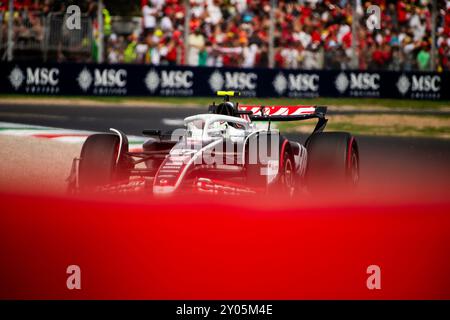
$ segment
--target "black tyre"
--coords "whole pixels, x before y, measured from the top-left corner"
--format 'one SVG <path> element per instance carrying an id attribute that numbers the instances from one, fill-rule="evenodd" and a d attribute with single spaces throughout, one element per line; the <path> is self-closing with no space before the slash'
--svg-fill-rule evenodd
<path id="1" fill-rule="evenodd" d="M 88 189 L 109 184 L 119 179 L 123 178 L 123 164 L 124 160 L 122 156 L 121 161 L 117 162 L 118 155 L 120 147 L 120 140 L 118 136 L 114 134 L 95 134 L 88 137 L 83 146 L 81 151 L 79 167 L 79 185 L 81 189 Z"/>
<path id="2" fill-rule="evenodd" d="M 266 140 L 268 143 L 267 148 L 267 152 L 272 155 L 272 152 L 278 152 L 278 158 L 279 163 L 278 168 L 278 174 L 274 181 L 268 184 L 268 177 L 262 173 L 262 168 L 268 165 L 261 165 L 261 161 L 259 158 L 259 150 L 256 156 L 257 160 L 256 163 L 249 163 L 248 160 L 250 157 L 247 153 L 246 157 L 247 169 L 247 181 L 250 186 L 266 188 L 266 191 L 272 194 L 275 193 L 292 196 L 294 194 L 296 177 L 295 170 L 295 165 L 294 158 L 287 139 L 280 136 L 279 139 L 279 147 L 277 151 L 269 149 L 270 137 Z M 256 139 L 259 147 L 259 136 L 256 136 L 252 139 Z"/>
<path id="3" fill-rule="evenodd" d="M 292 153 L 289 149 L 284 151 L 283 157 L 280 160 L 279 179 L 280 179 L 278 184 L 283 195 L 286 195 L 292 197 L 295 192 L 296 184 L 297 176 L 296 178 L 295 163 L 294 158 Z"/>
<path id="4" fill-rule="evenodd" d="M 306 145 L 308 153 L 308 158 L 306 174 L 306 182 L 309 190 L 314 192 L 327 191 L 338 191 L 351 189 L 355 187 L 359 180 L 359 159 L 358 146 L 355 138 L 347 132 L 323 132 L 314 134 L 309 138 Z"/>
<path id="5" fill-rule="evenodd" d="M 248 139 L 245 152 L 245 156 L 246 176 L 247 184 L 252 187 L 261 188 L 265 188 L 267 183 L 267 178 L 262 172 L 263 167 L 259 158 L 259 134 L 252 136 Z"/>

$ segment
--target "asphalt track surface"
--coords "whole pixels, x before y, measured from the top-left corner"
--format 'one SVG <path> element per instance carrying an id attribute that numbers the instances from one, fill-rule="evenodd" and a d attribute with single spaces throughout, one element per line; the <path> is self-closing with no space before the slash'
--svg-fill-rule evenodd
<path id="1" fill-rule="evenodd" d="M 361 136 L 357 137 L 360 149 L 361 175 L 361 182 L 370 180 L 370 185 L 373 190 L 391 188 L 392 192 L 396 192 L 396 186 L 408 185 L 419 198 L 427 188 L 433 187 L 433 193 L 442 193 L 443 196 L 448 194 L 447 190 L 450 184 L 450 140 L 421 138 L 385 137 L 371 137 Z M 70 129 L 101 131 L 107 131 L 112 127 L 122 130 L 127 134 L 140 135 L 143 129 L 159 129 L 167 131 L 181 126 L 181 119 L 190 115 L 206 112 L 206 108 L 147 107 L 115 106 L 108 107 L 102 106 L 76 106 L 72 107 L 62 106 L 1 105 L 0 110 L 0 121 L 39 125 Z M 288 137 L 303 142 L 306 136 L 288 135 Z"/>

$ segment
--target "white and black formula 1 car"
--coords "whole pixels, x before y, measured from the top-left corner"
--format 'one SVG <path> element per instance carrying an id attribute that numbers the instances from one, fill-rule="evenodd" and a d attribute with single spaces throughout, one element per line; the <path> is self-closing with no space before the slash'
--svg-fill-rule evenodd
<path id="1" fill-rule="evenodd" d="M 162 134 L 160 130 L 144 130 L 143 135 L 150 137 L 143 145 L 142 152 L 130 152 L 126 135 L 118 130 L 112 128 L 110 133 L 91 134 L 84 143 L 79 158 L 74 159 L 69 179 L 69 191 L 76 192 L 99 190 L 119 190 L 140 189 L 156 195 L 176 194 L 185 191 L 191 191 L 214 194 L 239 194 L 275 192 L 292 195 L 298 190 L 322 190 L 332 188 L 353 187 L 359 180 L 359 159 L 357 142 L 351 134 L 344 132 L 322 132 L 328 120 L 324 117 L 328 108 L 320 106 L 287 106 L 241 105 L 236 102 L 230 101 L 230 97 L 239 94 L 232 91 L 222 91 L 217 94 L 224 97 L 223 103 L 209 105 L 208 113 L 191 116 L 184 119 L 185 128 L 175 130 L 168 134 Z M 270 122 L 307 120 L 305 119 L 318 119 L 317 123 L 312 133 L 306 140 L 305 144 L 289 140 L 280 134 Z"/>

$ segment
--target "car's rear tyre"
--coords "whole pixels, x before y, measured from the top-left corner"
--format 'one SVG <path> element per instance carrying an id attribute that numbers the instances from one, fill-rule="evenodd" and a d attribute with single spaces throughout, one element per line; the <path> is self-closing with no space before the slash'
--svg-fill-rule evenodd
<path id="1" fill-rule="evenodd" d="M 344 132 L 323 132 L 313 134 L 308 140 L 306 146 L 308 153 L 308 158 L 306 174 L 306 181 L 308 189 L 313 192 L 328 191 L 338 192 L 339 191 L 353 189 L 358 184 L 359 178 L 359 155 L 358 146 L 356 140 L 351 134 Z"/>
<path id="2" fill-rule="evenodd" d="M 129 151 L 127 150 L 121 150 L 119 136 L 114 134 L 95 134 L 88 137 L 84 143 L 81 151 L 79 167 L 79 187 L 84 190 L 110 184 L 114 182 L 125 178 L 124 171 L 124 156 L 117 162 L 119 152 Z"/>

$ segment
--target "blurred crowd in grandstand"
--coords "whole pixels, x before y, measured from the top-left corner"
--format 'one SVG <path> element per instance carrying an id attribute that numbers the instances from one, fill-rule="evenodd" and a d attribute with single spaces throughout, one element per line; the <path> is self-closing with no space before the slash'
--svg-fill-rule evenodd
<path id="1" fill-rule="evenodd" d="M 128 34 L 117 32 L 113 26 L 105 35 L 105 60 L 110 63 L 142 63 L 158 65 L 186 64 L 193 66 L 234 66 L 246 68 L 269 66 L 270 0 L 190 0 L 190 13 L 188 49 L 185 53 L 184 30 L 186 13 L 185 0 L 141 0 L 141 20 Z M 429 70 L 434 63 L 436 71 L 450 70 L 450 0 L 437 0 L 436 29 L 436 55 L 432 58 L 432 0 L 375 0 L 369 1 L 357 0 L 358 28 L 356 51 L 359 58 L 357 62 L 358 68 L 364 70 Z M 274 66 L 295 69 L 348 69 L 352 67 L 352 0 L 330 0 L 279 0 L 274 15 Z M 82 12 L 96 21 L 96 1 L 15 0 L 14 32 L 16 36 L 30 36 L 41 42 L 43 35 L 43 26 L 39 18 L 53 12 L 63 12 L 70 3 L 81 4 Z M 366 9 L 374 4 L 381 8 L 381 29 L 372 31 L 366 27 Z M 7 1 L 0 0 L 2 33 L 5 40 L 7 17 L 6 13 Z"/>

